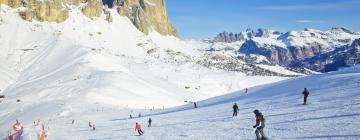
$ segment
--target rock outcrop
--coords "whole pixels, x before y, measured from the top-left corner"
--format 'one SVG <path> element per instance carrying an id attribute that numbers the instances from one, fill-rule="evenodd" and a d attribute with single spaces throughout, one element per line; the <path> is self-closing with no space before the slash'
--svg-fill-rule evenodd
<path id="1" fill-rule="evenodd" d="M 55 0 L 51 1 L 46 1 L 30 0 L 26 0 L 28 1 L 23 1 L 23 5 L 21 5 L 27 8 L 23 11 L 20 11 L 19 13 L 21 17 L 25 20 L 31 21 L 34 20 L 40 21 L 59 22 L 57 23 L 62 22 L 66 20 L 68 18 L 69 14 L 67 10 L 62 6 L 67 3 L 71 1 L 59 1 Z"/>
<path id="2" fill-rule="evenodd" d="M 172 25 L 169 20 L 167 15 L 166 6 L 165 0 L 116 0 L 114 6 L 116 6 L 118 11 L 120 15 L 123 15 L 129 17 L 129 18 L 138 29 L 146 33 L 147 33 L 152 30 L 158 31 L 160 34 L 178 36 L 178 34 L 176 30 Z"/>
<path id="3" fill-rule="evenodd" d="M 85 5 L 83 9 L 82 10 L 83 14 L 88 17 L 92 18 L 93 17 L 100 17 L 103 12 L 103 4 L 101 0 L 87 0 Z"/>
<path id="4" fill-rule="evenodd" d="M 5 4 L 13 8 L 17 8 L 20 7 L 23 1 L 21 0 L 0 0 L 0 4 Z"/>
<path id="5" fill-rule="evenodd" d="M 64 22 L 69 16 L 70 5 L 73 5 L 80 8 L 85 16 L 92 18 L 93 17 L 99 17 L 104 13 L 107 21 L 111 22 L 112 18 L 111 13 L 107 12 L 102 0 L 0 0 L 0 4 L 4 4 L 8 5 L 13 8 L 25 7 L 18 14 L 25 20 L 31 21 L 34 20 L 41 21 L 58 22 Z M 163 35 L 167 35 L 178 36 L 176 29 L 172 25 L 167 15 L 166 6 L 165 0 L 113 0 L 112 8 L 116 8 L 119 14 L 123 16 L 127 16 L 138 29 L 144 33 L 148 33 L 153 30 L 158 32 Z M 78 6 L 83 3 L 81 7 Z"/>

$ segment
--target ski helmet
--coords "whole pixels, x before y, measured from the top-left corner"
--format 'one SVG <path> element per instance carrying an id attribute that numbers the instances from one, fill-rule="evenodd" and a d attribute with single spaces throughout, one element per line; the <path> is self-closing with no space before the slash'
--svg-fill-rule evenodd
<path id="1" fill-rule="evenodd" d="M 259 110 L 255 110 L 253 111 L 255 114 L 259 114 L 261 112 Z"/>

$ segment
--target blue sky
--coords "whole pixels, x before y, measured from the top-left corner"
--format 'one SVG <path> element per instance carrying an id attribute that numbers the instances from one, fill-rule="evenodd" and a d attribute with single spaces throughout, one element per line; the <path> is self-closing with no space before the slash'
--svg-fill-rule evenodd
<path id="1" fill-rule="evenodd" d="M 360 0 L 167 0 L 167 9 L 170 19 L 180 34 L 180 38 L 189 39 L 193 38 L 198 39 L 212 37 L 223 31 L 239 32 L 249 28 L 255 29 L 260 28 L 267 28 L 281 31 L 296 30 L 301 30 L 305 28 L 313 28 L 322 30 L 326 30 L 332 27 L 345 27 L 354 31 L 360 31 Z"/>

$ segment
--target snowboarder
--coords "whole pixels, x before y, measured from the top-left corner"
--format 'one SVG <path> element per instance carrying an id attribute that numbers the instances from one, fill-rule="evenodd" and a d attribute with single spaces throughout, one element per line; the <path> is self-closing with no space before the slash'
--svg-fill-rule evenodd
<path id="1" fill-rule="evenodd" d="M 239 108 L 237 104 L 235 103 L 234 102 L 233 109 L 233 117 L 237 116 L 237 114 L 239 110 Z"/>
<path id="2" fill-rule="evenodd" d="M 144 134 L 144 133 L 141 129 L 141 125 L 137 122 L 136 121 L 135 132 L 136 130 L 139 134 L 140 135 Z"/>
<path id="3" fill-rule="evenodd" d="M 149 118 L 148 123 L 148 127 L 151 127 L 152 120 L 153 119 Z"/>
<path id="4" fill-rule="evenodd" d="M 309 92 L 307 88 L 304 88 L 303 94 L 304 96 L 304 103 L 302 104 L 306 105 L 308 94 L 309 96 Z"/>
<path id="5" fill-rule="evenodd" d="M 194 104 L 194 108 L 197 108 L 197 105 L 195 101 Z"/>
<path id="6" fill-rule="evenodd" d="M 254 112 L 256 119 L 256 125 L 253 126 L 253 128 L 256 128 L 255 133 L 258 140 L 265 140 L 266 138 L 266 137 L 263 130 L 265 126 L 265 120 L 262 114 L 259 110 L 255 110 L 252 112 Z"/>

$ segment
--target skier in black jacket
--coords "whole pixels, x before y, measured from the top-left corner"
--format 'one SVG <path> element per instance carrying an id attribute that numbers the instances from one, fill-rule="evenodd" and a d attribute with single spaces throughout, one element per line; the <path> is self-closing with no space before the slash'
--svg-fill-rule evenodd
<path id="1" fill-rule="evenodd" d="M 233 109 L 233 117 L 237 116 L 237 114 L 239 110 L 239 108 L 237 104 L 235 103 L 234 102 Z"/>

